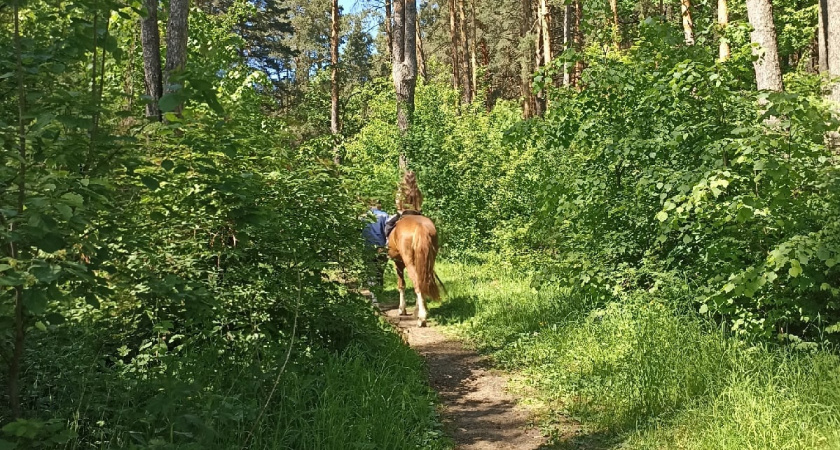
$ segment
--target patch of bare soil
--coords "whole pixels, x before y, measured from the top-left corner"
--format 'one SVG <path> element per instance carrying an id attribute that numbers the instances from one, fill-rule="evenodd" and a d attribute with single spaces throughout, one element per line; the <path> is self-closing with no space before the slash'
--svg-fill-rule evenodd
<path id="1" fill-rule="evenodd" d="M 401 331 L 407 343 L 426 359 L 431 386 L 438 392 L 444 408 L 443 413 L 445 429 L 455 442 L 458 450 L 475 450 L 506 449 L 527 450 L 543 448 L 546 439 L 529 424 L 530 412 L 517 405 L 517 399 L 506 391 L 506 378 L 491 370 L 487 361 L 475 352 L 464 347 L 461 342 L 445 335 L 434 327 L 417 328 L 417 319 L 411 315 L 400 316 L 395 307 L 382 307 L 383 312 L 391 323 Z"/>

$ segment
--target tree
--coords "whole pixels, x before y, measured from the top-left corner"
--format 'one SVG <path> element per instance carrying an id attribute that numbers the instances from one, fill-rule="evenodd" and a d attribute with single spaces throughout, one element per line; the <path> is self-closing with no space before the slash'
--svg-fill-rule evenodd
<path id="1" fill-rule="evenodd" d="M 143 4 L 146 14 L 141 17 L 141 43 L 143 55 L 143 60 L 145 92 L 149 99 L 146 108 L 146 117 L 161 121 L 161 115 L 158 103 L 162 95 L 163 87 L 161 68 L 160 43 L 160 36 L 158 22 L 158 0 L 144 0 Z"/>
<path id="2" fill-rule="evenodd" d="M 410 126 L 413 113 L 417 71 L 416 41 L 416 0 L 394 0 L 393 19 L 393 41 L 392 76 L 397 99 L 397 116 L 399 129 L 404 134 Z M 404 154 L 401 154 L 401 165 L 404 165 Z"/>
<path id="3" fill-rule="evenodd" d="M 463 100 L 466 103 L 471 103 L 474 96 L 474 87 L 472 84 L 472 67 L 470 55 L 470 39 L 466 17 L 464 6 L 464 0 L 454 0 L 456 4 L 458 12 L 458 27 L 459 39 L 461 46 L 461 51 L 460 60 L 462 64 L 460 70 L 462 76 Z"/>
<path id="4" fill-rule="evenodd" d="M 563 24 L 563 45 L 564 51 L 569 49 L 572 44 L 572 25 L 573 21 L 572 16 L 573 15 L 571 3 L 567 3 L 564 7 Z M 563 75 L 563 83 L 566 87 L 571 85 L 571 72 L 568 63 L 564 64 Z"/>
<path id="5" fill-rule="evenodd" d="M 184 70 L 186 64 L 187 54 L 189 0 L 170 0 L 169 18 L 167 26 L 166 41 L 167 45 L 166 52 L 166 60 L 164 70 L 164 94 L 172 93 L 180 89 L 173 79 L 174 75 Z M 183 106 L 180 102 L 174 110 L 176 114 L 180 114 Z"/>
<path id="6" fill-rule="evenodd" d="M 826 24 L 827 34 L 826 39 L 827 59 L 828 73 L 832 79 L 840 76 L 840 0 L 827 0 L 827 19 Z M 840 83 L 834 82 L 831 88 L 830 98 L 840 104 Z"/>
<path id="7" fill-rule="evenodd" d="M 548 8 L 547 0 L 539 0 L 539 15 L 540 33 L 542 41 L 542 57 L 544 65 L 548 65 L 551 60 L 551 42 L 550 17 L 549 6 Z"/>
<path id="8" fill-rule="evenodd" d="M 754 62 L 758 90 L 783 91 L 783 86 L 775 26 L 773 20 L 773 12 L 770 0 L 747 0 L 746 4 L 749 21 L 753 28 L 750 36 L 754 47 L 753 53 L 757 58 Z"/>
<path id="9" fill-rule="evenodd" d="M 332 0 L 331 15 L 332 16 L 330 53 L 331 57 L 331 125 L 330 130 L 334 140 L 334 163 L 340 164 L 340 156 L 338 152 L 339 116 L 339 43 L 339 9 L 338 0 Z"/>
<path id="10" fill-rule="evenodd" d="M 450 40 L 450 60 L 452 67 L 452 83 L 453 87 L 456 91 L 460 91 L 461 84 L 460 73 L 460 63 L 461 65 L 459 38 L 459 24 L 457 16 L 457 11 L 456 0 L 449 0 L 448 3 Z"/>
<path id="11" fill-rule="evenodd" d="M 682 23 L 685 39 L 686 45 L 693 45 L 695 41 L 694 34 L 694 25 L 692 17 L 691 8 L 691 0 L 681 0 L 681 11 Z"/>
<path id="12" fill-rule="evenodd" d="M 718 0 L 718 22 L 721 35 L 719 46 L 719 58 L 722 62 L 728 60 L 730 56 L 730 47 L 725 35 L 729 20 L 727 0 Z"/>
<path id="13" fill-rule="evenodd" d="M 531 84 L 531 79 L 533 72 L 533 64 L 532 53 L 533 43 L 529 36 L 532 22 L 530 0 L 520 0 L 521 9 L 520 32 L 520 87 L 523 106 L 523 116 L 528 119 L 534 115 L 534 99 Z"/>
<path id="14" fill-rule="evenodd" d="M 827 73 L 829 69 L 828 62 L 828 50 L 827 46 L 828 42 L 828 4 L 827 0 L 818 0 L 818 15 L 817 20 L 818 24 L 817 31 L 818 61 L 818 68 L 821 73 Z"/>

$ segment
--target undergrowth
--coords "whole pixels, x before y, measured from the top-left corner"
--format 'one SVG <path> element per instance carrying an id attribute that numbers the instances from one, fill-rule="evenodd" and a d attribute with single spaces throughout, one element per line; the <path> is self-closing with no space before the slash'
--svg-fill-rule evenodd
<path id="1" fill-rule="evenodd" d="M 521 372 L 535 395 L 550 407 L 543 419 L 547 426 L 565 414 L 581 421 L 588 432 L 583 436 L 554 435 L 554 442 L 560 449 L 584 444 L 597 447 L 720 449 L 725 448 L 770 448 L 801 449 L 840 448 L 840 359 L 828 348 L 815 344 L 752 344 L 737 338 L 683 306 L 678 285 L 659 292 L 646 292 L 602 302 L 570 289 L 543 285 L 538 290 L 531 288 L 531 277 L 498 265 L 442 263 L 438 267 L 442 277 L 448 281 L 449 298 L 433 310 L 430 316 L 471 341 L 480 351 L 490 354 L 499 367 Z"/>

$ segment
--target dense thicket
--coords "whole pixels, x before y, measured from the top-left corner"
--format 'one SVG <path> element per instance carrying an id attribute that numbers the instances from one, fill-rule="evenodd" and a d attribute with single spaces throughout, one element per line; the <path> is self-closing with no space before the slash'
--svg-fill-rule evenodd
<path id="1" fill-rule="evenodd" d="M 276 105 L 267 75 L 250 64 L 251 53 L 245 39 L 258 28 L 241 29 L 242 23 L 260 12 L 247 2 L 234 3 L 222 13 L 212 14 L 193 8 L 178 33 L 189 33 L 188 54 L 175 56 L 173 48 L 161 48 L 167 81 L 158 105 L 165 120 L 147 116 L 139 22 L 151 11 L 100 1 L 67 2 L 25 1 L 0 9 L 0 114 L 2 255 L 0 261 L 0 352 L 9 369 L 0 373 L 0 447 L 24 449 L 54 446 L 136 448 L 336 448 L 352 441 L 376 448 L 436 447 L 439 437 L 431 395 L 421 378 L 420 360 L 372 315 L 368 302 L 349 288 L 361 272 L 361 216 L 364 206 L 317 147 L 296 147 L 286 119 L 270 112 Z M 159 5 L 161 43 L 172 42 L 172 21 L 167 29 L 168 5 Z"/>

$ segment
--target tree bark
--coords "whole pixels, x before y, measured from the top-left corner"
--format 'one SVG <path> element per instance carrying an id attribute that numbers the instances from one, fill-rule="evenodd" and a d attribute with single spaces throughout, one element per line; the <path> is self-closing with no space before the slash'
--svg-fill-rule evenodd
<path id="1" fill-rule="evenodd" d="M 470 63 L 471 71 L 471 83 L 473 90 L 473 99 L 478 91 L 478 79 L 477 52 L 476 48 L 477 44 L 477 34 L 476 11 L 475 0 L 470 0 L 470 19 L 469 34 L 470 38 L 469 43 Z"/>
<path id="2" fill-rule="evenodd" d="M 584 38 L 583 31 L 581 27 L 581 23 L 583 15 L 583 9 L 582 0 L 574 0 L 574 27 L 573 25 L 574 46 L 577 51 L 582 51 L 584 44 Z M 581 87 L 581 78 L 584 67 L 584 63 L 583 59 L 578 59 L 575 64 L 572 80 L 572 84 L 580 89 Z"/>
<path id="3" fill-rule="evenodd" d="M 338 149 L 339 121 L 339 23 L 339 9 L 338 0 L 332 0 L 331 11 L 331 17 L 332 21 L 331 28 L 330 56 L 331 62 L 331 125 L 330 130 L 334 140 L 333 147 L 333 156 L 335 164 L 340 164 L 341 161 Z"/>
<path id="4" fill-rule="evenodd" d="M 818 23 L 817 36 L 818 58 L 819 73 L 827 73 L 829 69 L 829 65 L 828 60 L 829 56 L 828 51 L 828 0 L 818 0 Z"/>
<path id="5" fill-rule="evenodd" d="M 718 0 L 718 14 L 717 18 L 721 35 L 719 46 L 719 59 L 722 61 L 727 61 L 730 57 L 730 47 L 728 42 L 726 39 L 725 34 L 728 27 L 729 17 L 727 0 Z"/>
<path id="6" fill-rule="evenodd" d="M 691 0 L 681 0 L 681 6 L 682 24 L 684 33 L 685 41 L 687 45 L 694 45 L 695 40 L 694 35 L 694 26 L 691 11 Z"/>
<path id="7" fill-rule="evenodd" d="M 189 6 L 189 0 L 171 0 L 170 4 L 169 19 L 167 27 L 166 44 L 167 42 L 166 55 L 166 60 L 164 70 L 164 94 L 170 93 L 179 89 L 172 77 L 185 69 L 187 57 L 188 22 Z M 184 106 L 180 103 L 174 112 L 179 116 Z"/>
<path id="8" fill-rule="evenodd" d="M 143 5 L 147 11 L 146 17 L 141 17 L 141 43 L 143 54 L 143 60 L 145 93 L 151 99 L 146 106 L 146 117 L 158 121 L 162 120 L 158 102 L 162 95 L 163 89 L 160 48 L 160 34 L 158 24 L 158 0 L 144 0 Z"/>
<path id="9" fill-rule="evenodd" d="M 451 42 L 451 53 L 453 76 L 453 87 L 456 91 L 460 91 L 460 56 L 459 36 L 456 6 L 456 0 L 449 0 L 449 18 Z"/>
<path id="10" fill-rule="evenodd" d="M 840 0 L 827 0 L 826 5 L 826 41 L 827 67 L 829 75 L 832 79 L 840 77 Z M 832 84 L 830 98 L 836 102 L 840 103 L 840 83 L 837 82 Z"/>
<path id="11" fill-rule="evenodd" d="M 418 63 L 418 67 L 419 75 L 425 81 L 423 82 L 428 82 L 428 77 L 426 57 L 422 37 L 422 33 L 420 27 L 420 18 L 419 11 L 417 15 L 416 28 L 416 51 Z"/>
<path id="12" fill-rule="evenodd" d="M 551 60 L 551 44 L 550 21 L 549 6 L 548 8 L 547 0 L 539 0 L 539 22 L 541 30 L 542 46 L 542 54 L 543 65 L 548 65 Z"/>
<path id="13" fill-rule="evenodd" d="M 757 85 L 758 90 L 783 91 L 783 86 L 778 51 L 775 26 L 773 21 L 772 6 L 769 0 L 747 0 L 746 4 L 749 21 L 754 29 L 751 33 L 751 42 L 760 48 L 752 50 L 759 57 L 754 63 Z"/>
<path id="14" fill-rule="evenodd" d="M 528 36 L 531 25 L 531 13 L 530 0 L 520 0 L 521 11 L 520 32 L 520 38 L 522 53 L 520 57 L 520 88 L 522 99 L 523 116 L 527 119 L 533 116 L 533 97 L 531 83 L 531 79 L 533 71 L 531 41 Z"/>
<path id="15" fill-rule="evenodd" d="M 414 97 L 416 84 L 417 66 L 416 39 L 416 0 L 395 0 L 394 6 L 394 22 L 393 65 L 392 74 L 397 100 L 397 116 L 399 129 L 404 134 L 410 127 L 414 106 Z M 405 156 L 402 152 L 400 162 L 404 161 Z"/>
<path id="16" fill-rule="evenodd" d="M 563 45 L 564 51 L 568 50 L 572 44 L 572 26 L 573 22 L 572 15 L 572 6 L 571 3 L 564 5 L 563 37 Z M 565 63 L 563 70 L 563 83 L 566 87 L 571 85 L 571 72 L 568 63 Z"/>
<path id="17" fill-rule="evenodd" d="M 388 51 L 389 57 L 393 57 L 393 46 L 392 23 L 392 0 L 385 0 L 385 26 L 386 38 L 388 47 Z"/>
<path id="18" fill-rule="evenodd" d="M 459 29 L 459 38 L 462 45 L 461 68 L 461 72 L 463 79 L 463 101 L 466 103 L 471 103 L 473 99 L 472 73 L 470 55 L 470 41 L 469 34 L 467 30 L 467 23 L 463 0 L 455 0 L 458 9 Z"/>

